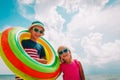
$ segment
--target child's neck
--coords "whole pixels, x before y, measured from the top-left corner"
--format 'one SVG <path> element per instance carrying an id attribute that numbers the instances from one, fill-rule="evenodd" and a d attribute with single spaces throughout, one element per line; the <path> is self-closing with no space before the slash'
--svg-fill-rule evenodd
<path id="1" fill-rule="evenodd" d="M 36 39 L 35 39 L 31 37 L 30 39 L 35 42 L 36 42 Z"/>
<path id="2" fill-rule="evenodd" d="M 72 63 L 72 59 L 69 59 L 69 60 L 65 62 L 68 64 Z"/>

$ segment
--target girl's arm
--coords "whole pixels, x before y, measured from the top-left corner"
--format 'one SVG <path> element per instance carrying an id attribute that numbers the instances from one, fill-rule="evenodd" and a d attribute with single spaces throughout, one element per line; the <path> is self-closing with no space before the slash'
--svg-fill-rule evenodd
<path id="1" fill-rule="evenodd" d="M 80 70 L 80 75 L 82 80 L 85 80 L 85 77 L 84 72 L 82 67 L 82 63 L 81 65 L 80 61 L 78 61 L 79 66 Z"/>

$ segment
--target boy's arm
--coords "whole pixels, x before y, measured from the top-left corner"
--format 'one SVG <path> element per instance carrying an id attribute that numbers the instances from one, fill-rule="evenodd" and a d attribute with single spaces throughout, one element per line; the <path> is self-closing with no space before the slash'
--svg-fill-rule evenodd
<path id="1" fill-rule="evenodd" d="M 43 58 L 39 59 L 41 58 L 37 59 L 34 59 L 37 61 L 44 64 L 47 64 L 47 60 Z"/>
<path id="2" fill-rule="evenodd" d="M 42 45 L 41 50 L 38 55 L 39 55 L 39 58 L 38 59 L 34 59 L 37 61 L 44 64 L 47 64 L 47 61 L 45 51 L 43 47 Z"/>

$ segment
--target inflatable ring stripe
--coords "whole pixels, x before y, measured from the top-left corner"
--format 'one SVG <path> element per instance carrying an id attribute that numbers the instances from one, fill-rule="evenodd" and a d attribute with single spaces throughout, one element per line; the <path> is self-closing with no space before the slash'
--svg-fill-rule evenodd
<path id="1" fill-rule="evenodd" d="M 0 33 L 0 47 L 1 45 L 1 31 Z M 1 55 L 1 49 L 0 51 L 0 57 Z"/>
<path id="2" fill-rule="evenodd" d="M 16 70 L 23 73 L 21 74 L 25 74 L 31 77 L 36 78 L 45 79 L 57 77 L 55 76 L 59 74 L 59 61 L 57 56 L 56 54 L 55 59 L 52 59 L 51 61 L 50 60 L 48 64 L 44 64 L 44 65 L 40 63 L 39 63 L 31 58 L 27 55 L 27 58 L 24 54 L 20 54 L 19 57 L 24 55 L 27 59 L 21 59 L 23 60 L 27 60 L 24 62 L 25 61 L 21 62 L 23 61 L 19 60 L 18 56 L 17 58 L 16 55 L 17 51 L 15 54 L 14 50 L 15 52 L 17 48 L 16 49 L 16 45 L 15 47 L 12 47 L 14 44 L 15 46 L 17 42 L 18 43 L 17 40 L 15 41 L 16 43 L 12 43 L 14 42 L 15 35 L 12 37 L 11 38 L 11 34 L 15 34 L 14 32 L 14 30 L 18 31 L 15 29 L 9 28 L 11 29 L 8 29 L 1 34 L 3 34 L 1 38 L 2 44 L 1 42 L 2 46 L 1 44 L 2 48 L 1 51 L 3 50 L 5 54 L 6 58 L 6 60 L 7 58 L 9 62 L 6 64 L 10 63 L 8 64 L 12 64 L 10 65 L 13 66 L 19 70 Z M 42 71 L 41 71 L 35 70 L 29 66 L 25 64 L 26 62 L 33 63 L 33 61 L 36 65 L 36 62 L 38 66 L 39 64 L 39 67 L 41 68 L 38 68 L 39 70 L 42 68 L 43 69 L 43 73 Z M 46 72 L 46 69 L 51 70 L 53 71 L 50 72 Z M 13 42 L 11 42 L 11 40 L 12 38 L 14 40 L 12 40 Z M 21 69 L 21 66 L 22 65 L 25 65 L 23 66 L 22 67 Z M 55 61 L 52 61 L 53 60 L 57 60 Z M 53 52 L 55 52 L 54 49 Z M 31 61 L 28 60 L 32 59 L 31 60 Z M 48 42 L 47 44 L 49 45 Z M 57 65 L 56 62 L 56 61 L 57 61 Z M 54 67 L 56 68 L 51 68 Z M 7 35 L 7 39 L 6 37 Z M 18 52 L 20 52 L 19 50 Z M 22 64 L 20 65 L 18 64 Z M 45 73 L 44 71 L 45 69 Z M 55 56 L 55 53 L 54 54 Z M 40 66 L 43 66 L 41 67 Z M 58 67 L 55 67 L 56 66 Z M 45 67 L 43 68 L 42 67 L 43 67 Z M 53 69 L 55 70 L 52 70 Z M 18 47 L 18 45 L 17 46 Z"/>

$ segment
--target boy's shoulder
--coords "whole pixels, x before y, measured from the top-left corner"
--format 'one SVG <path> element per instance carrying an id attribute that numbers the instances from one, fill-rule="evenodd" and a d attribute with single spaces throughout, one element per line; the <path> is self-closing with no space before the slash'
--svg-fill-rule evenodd
<path id="1" fill-rule="evenodd" d="M 33 42 L 33 41 L 29 39 L 26 39 L 22 40 L 22 43 L 35 43 L 37 42 Z"/>
<path id="2" fill-rule="evenodd" d="M 31 44 L 32 44 L 32 43 L 30 39 L 26 39 L 21 41 L 22 45 Z"/>
<path id="3" fill-rule="evenodd" d="M 23 42 L 30 41 L 30 39 L 25 39 L 23 40 L 21 41 Z"/>

